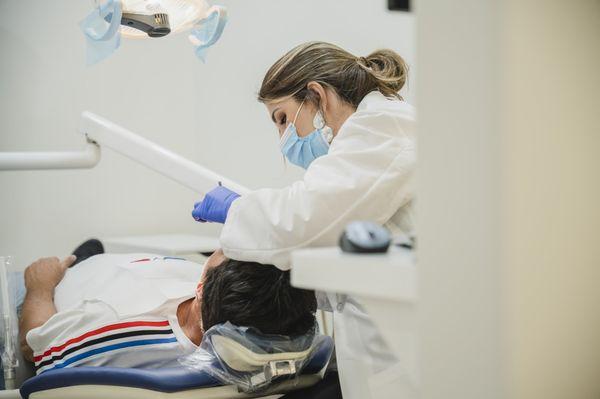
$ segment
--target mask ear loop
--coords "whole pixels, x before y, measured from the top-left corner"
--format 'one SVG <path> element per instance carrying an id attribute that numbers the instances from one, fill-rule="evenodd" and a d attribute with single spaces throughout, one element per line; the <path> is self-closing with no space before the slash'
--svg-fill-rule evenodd
<path id="1" fill-rule="evenodd" d="M 297 118 L 306 100 L 304 99 L 298 109 L 295 115 L 294 120 L 290 123 L 295 125 Z M 283 161 L 285 166 L 287 167 L 286 157 L 284 155 L 283 157 Z M 289 129 L 289 124 L 288 127 Z M 285 135 L 285 132 L 284 133 Z"/>
<path id="2" fill-rule="evenodd" d="M 303 100 L 298 110 L 297 111 L 297 112 L 292 123 L 293 124 L 295 125 L 297 118 L 306 100 Z"/>

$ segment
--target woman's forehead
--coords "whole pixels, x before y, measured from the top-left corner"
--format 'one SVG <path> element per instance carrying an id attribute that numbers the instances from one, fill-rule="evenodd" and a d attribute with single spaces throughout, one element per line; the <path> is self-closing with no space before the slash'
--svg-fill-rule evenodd
<path id="1" fill-rule="evenodd" d="M 295 98 L 290 96 L 285 98 L 273 100 L 265 103 L 268 109 L 271 111 L 277 108 L 287 109 L 290 108 L 296 107 L 300 104 L 299 103 Z"/>

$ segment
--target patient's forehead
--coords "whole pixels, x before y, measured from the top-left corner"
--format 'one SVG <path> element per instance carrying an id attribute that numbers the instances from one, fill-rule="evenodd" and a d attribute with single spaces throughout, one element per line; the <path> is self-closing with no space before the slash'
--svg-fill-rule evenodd
<path id="1" fill-rule="evenodd" d="M 227 259 L 223 253 L 220 249 L 216 251 L 205 261 L 204 268 L 209 269 L 220 265 Z"/>

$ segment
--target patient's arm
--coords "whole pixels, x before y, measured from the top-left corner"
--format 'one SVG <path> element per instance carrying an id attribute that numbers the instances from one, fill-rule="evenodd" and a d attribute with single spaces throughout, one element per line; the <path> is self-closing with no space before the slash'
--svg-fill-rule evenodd
<path id="1" fill-rule="evenodd" d="M 67 269 L 75 260 L 75 256 L 71 256 L 61 261 L 57 258 L 42 258 L 30 265 L 25 272 L 25 284 L 27 291 L 22 308 L 22 313 L 19 325 L 19 337 L 21 348 L 21 352 L 26 360 L 33 361 L 33 353 L 26 340 L 27 333 L 31 330 L 42 325 L 57 312 L 54 303 L 54 290 L 64 276 Z"/>

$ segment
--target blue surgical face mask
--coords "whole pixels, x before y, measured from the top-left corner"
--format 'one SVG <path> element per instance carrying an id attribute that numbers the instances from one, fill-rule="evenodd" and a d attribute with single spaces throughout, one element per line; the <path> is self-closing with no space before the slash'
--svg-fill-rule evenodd
<path id="1" fill-rule="evenodd" d="M 314 131 L 304 137 L 298 136 L 295 124 L 297 118 L 304 103 L 304 101 L 300 106 L 293 121 L 289 124 L 280 140 L 280 148 L 285 157 L 292 163 L 306 169 L 315 159 L 328 153 L 330 143 L 333 137 L 332 129 L 326 125 L 320 109 L 313 120 Z"/>

